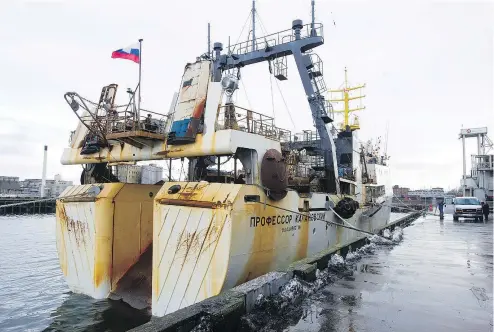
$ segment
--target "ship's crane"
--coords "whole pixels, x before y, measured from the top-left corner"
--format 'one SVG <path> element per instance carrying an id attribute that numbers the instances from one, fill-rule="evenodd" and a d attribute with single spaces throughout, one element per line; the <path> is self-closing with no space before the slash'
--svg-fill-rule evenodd
<path id="1" fill-rule="evenodd" d="M 226 54 L 222 54 L 224 44 L 217 42 L 213 44 L 213 58 L 212 81 L 221 82 L 225 71 L 236 69 L 238 74 L 240 68 L 254 64 L 267 61 L 274 64 L 274 76 L 279 80 L 287 80 L 287 56 L 293 56 L 307 97 L 317 135 L 317 146 L 313 151 L 322 157 L 327 180 L 334 179 L 337 175 L 336 148 L 332 136 L 326 126 L 333 121 L 330 103 L 326 101 L 323 94 L 327 91 L 323 76 L 323 62 L 318 55 L 310 51 L 324 43 L 322 23 L 315 23 L 314 4 L 312 0 L 312 16 L 311 23 L 304 25 L 301 19 L 297 19 L 292 22 L 292 29 L 261 37 L 255 37 L 255 1 L 253 1 L 252 14 L 252 39 L 244 42 L 229 46 Z M 337 192 L 340 186 L 336 185 Z"/>

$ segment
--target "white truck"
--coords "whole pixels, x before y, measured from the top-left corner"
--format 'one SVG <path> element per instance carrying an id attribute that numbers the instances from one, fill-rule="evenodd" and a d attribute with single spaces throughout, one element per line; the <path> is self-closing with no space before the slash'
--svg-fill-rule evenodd
<path id="1" fill-rule="evenodd" d="M 480 200 L 476 197 L 456 197 L 453 201 L 454 212 L 453 213 L 453 220 L 458 221 L 460 217 L 467 219 L 473 219 L 476 221 L 483 221 L 483 217 L 482 208 Z"/>

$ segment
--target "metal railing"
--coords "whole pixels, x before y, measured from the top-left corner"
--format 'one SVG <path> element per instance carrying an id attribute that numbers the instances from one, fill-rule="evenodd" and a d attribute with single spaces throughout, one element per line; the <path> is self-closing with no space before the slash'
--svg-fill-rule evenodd
<path id="1" fill-rule="evenodd" d="M 326 111 L 328 116 L 332 119 L 334 120 L 335 118 L 334 114 L 334 110 L 333 106 L 331 102 L 327 100 L 325 100 L 324 103 L 324 107 Z"/>
<path id="2" fill-rule="evenodd" d="M 278 32 L 269 35 L 258 37 L 253 41 L 251 40 L 246 41 L 235 44 L 230 47 L 231 53 L 239 55 L 248 53 L 252 51 L 252 45 L 254 42 L 255 50 L 260 50 L 277 45 L 287 43 L 295 40 L 294 29 L 289 29 Z M 314 23 L 314 28 L 312 34 L 312 24 L 305 24 L 300 31 L 300 37 L 301 39 L 313 37 L 318 36 L 323 38 L 323 25 L 320 23 Z"/>
<path id="3" fill-rule="evenodd" d="M 89 129 L 93 135 L 91 139 L 95 139 L 105 145 L 108 145 L 106 136 L 109 134 L 120 133 L 131 133 L 127 136 L 140 136 L 134 133 L 138 131 L 143 131 L 155 134 L 164 135 L 167 118 L 167 115 L 150 111 L 143 109 L 137 110 L 135 104 L 134 92 L 131 91 L 132 96 L 127 104 L 119 105 L 114 105 L 114 101 L 113 97 L 103 102 L 103 99 L 108 96 L 108 88 L 116 89 L 116 85 L 103 87 L 99 103 L 96 103 L 84 98 L 75 92 L 67 92 L 64 96 L 64 98 L 83 125 Z M 69 141 L 71 142 L 76 132 L 71 132 Z"/>
<path id="4" fill-rule="evenodd" d="M 476 174 L 478 171 L 483 171 L 494 170 L 494 156 L 490 155 L 482 156 L 474 155 L 471 160 L 472 168 L 472 173 L 475 171 Z"/>
<path id="5" fill-rule="evenodd" d="M 317 131 L 308 130 L 304 130 L 303 132 L 297 133 L 293 135 L 294 141 L 295 142 L 303 142 L 308 144 L 309 145 L 313 143 L 315 146 L 320 139 L 319 135 Z"/>
<path id="6" fill-rule="evenodd" d="M 306 178 L 311 176 L 311 174 L 315 174 L 320 171 L 324 168 L 324 159 L 320 156 L 312 156 L 301 154 L 297 163 L 293 165 L 291 165 L 293 170 L 292 171 L 294 176 L 298 177 L 302 177 Z"/>
<path id="7" fill-rule="evenodd" d="M 166 122 L 168 117 L 163 114 L 141 109 L 139 118 L 136 113 L 128 110 L 111 112 L 107 113 L 106 121 L 107 125 L 107 133 L 118 133 L 134 131 L 144 131 L 164 135 Z"/>
<path id="8" fill-rule="evenodd" d="M 274 118 L 263 114 L 252 111 L 242 107 L 229 105 L 225 105 L 221 106 L 217 121 L 217 129 L 230 129 L 242 131 L 259 135 L 282 142 L 289 142 L 291 139 L 291 131 L 277 127 L 274 123 Z"/>
<path id="9" fill-rule="evenodd" d="M 90 115 L 81 117 L 81 120 L 88 124 L 92 128 L 96 128 L 98 124 L 106 130 L 105 134 L 121 133 L 141 131 L 165 135 L 165 127 L 167 119 L 167 115 L 142 109 L 140 111 L 140 116 L 137 116 L 137 112 L 131 110 L 127 108 L 121 111 L 114 109 L 108 110 L 105 115 L 100 115 L 96 116 L 96 121 Z"/>

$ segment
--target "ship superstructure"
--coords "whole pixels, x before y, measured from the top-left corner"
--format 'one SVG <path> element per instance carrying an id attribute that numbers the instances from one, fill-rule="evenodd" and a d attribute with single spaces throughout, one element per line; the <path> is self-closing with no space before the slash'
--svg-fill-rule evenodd
<path id="1" fill-rule="evenodd" d="M 327 90 L 323 77 L 323 62 L 313 50 L 324 43 L 323 26 L 312 19 L 309 25 L 295 19 L 290 29 L 262 37 L 255 37 L 255 9 L 254 5 L 252 39 L 225 48 L 221 42 L 214 43 L 212 52 L 207 52 L 186 65 L 180 85 L 167 114 L 142 109 L 135 104 L 135 91 L 128 91 L 130 101 L 127 105 L 115 106 L 116 84 L 104 87 L 98 103 L 91 103 L 74 92 L 65 94 L 66 100 L 81 121 L 62 157 L 62 164 L 84 164 L 81 185 L 68 188 L 57 201 L 57 243 L 62 269 L 71 290 L 98 298 L 120 298 L 136 307 L 151 307 L 154 315 L 161 316 L 207 298 L 266 273 L 287 267 L 292 262 L 323 250 L 352 243 L 364 237 L 356 228 L 375 233 L 388 223 L 392 191 L 388 182 L 389 172 L 386 161 L 375 148 L 361 144 L 357 137 L 358 126 L 335 129 L 333 108 L 325 96 Z M 235 104 L 231 96 L 238 87 L 242 72 L 258 62 L 269 62 L 274 77 L 280 81 L 288 78 L 287 59 L 290 55 L 294 58 L 315 127 L 296 134 L 276 126 L 273 118 Z M 151 185 L 120 183 L 107 165 L 146 160 L 182 161 L 187 158 L 186 181 L 174 181 L 170 176 L 164 184 Z M 232 173 L 222 170 L 226 161 L 234 163 Z"/>

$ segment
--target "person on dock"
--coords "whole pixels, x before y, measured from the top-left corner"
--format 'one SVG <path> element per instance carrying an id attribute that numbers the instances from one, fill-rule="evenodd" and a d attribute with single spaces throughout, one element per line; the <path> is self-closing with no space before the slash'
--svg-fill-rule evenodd
<path id="1" fill-rule="evenodd" d="M 489 212 L 490 207 L 489 206 L 486 202 L 482 202 L 482 212 L 484 216 L 484 218 L 487 222 L 488 218 L 488 217 L 490 210 Z"/>
<path id="2" fill-rule="evenodd" d="M 437 204 L 438 210 L 439 208 L 439 213 L 440 219 L 443 219 L 444 217 L 443 211 L 444 205 L 444 200 L 440 199 L 439 199 Z"/>

